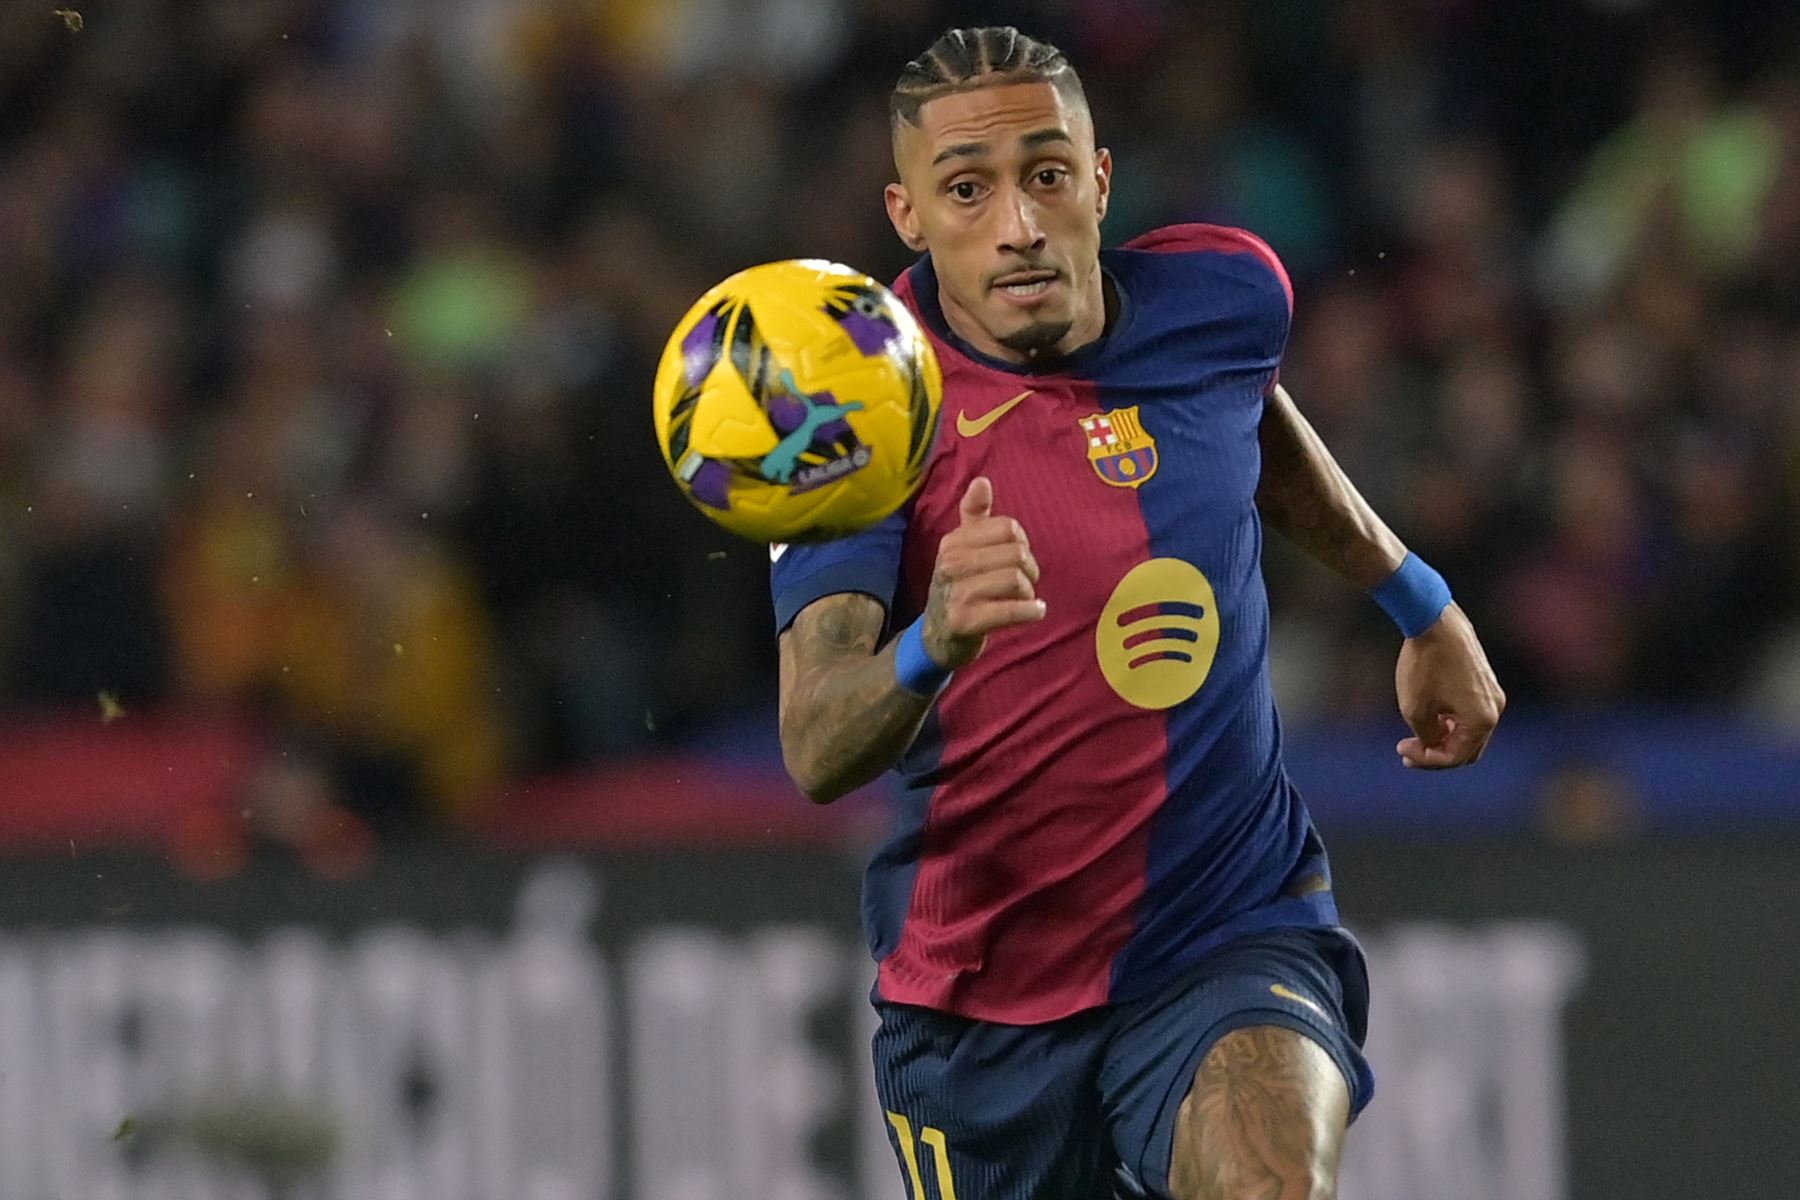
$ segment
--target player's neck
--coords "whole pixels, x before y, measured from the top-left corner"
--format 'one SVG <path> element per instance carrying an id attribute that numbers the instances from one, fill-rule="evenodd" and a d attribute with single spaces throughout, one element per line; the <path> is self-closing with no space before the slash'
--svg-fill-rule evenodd
<path id="1" fill-rule="evenodd" d="M 958 306 L 939 288 L 938 308 L 946 325 L 961 341 L 984 356 L 1021 367 L 1070 356 L 1099 340 L 1110 330 L 1117 316 L 1119 303 L 1114 286 L 1103 270 L 1097 269 L 1090 274 L 1086 296 L 1068 333 L 1053 346 L 1034 352 L 1020 351 L 997 341 L 969 314 Z"/>

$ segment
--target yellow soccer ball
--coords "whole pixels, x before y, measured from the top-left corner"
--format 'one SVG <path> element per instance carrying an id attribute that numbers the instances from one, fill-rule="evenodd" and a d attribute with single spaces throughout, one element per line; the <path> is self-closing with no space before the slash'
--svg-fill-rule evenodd
<path id="1" fill-rule="evenodd" d="M 706 515 L 733 533 L 762 542 L 826 541 L 867 528 L 899 509 L 917 488 L 932 445 L 942 398 L 941 371 L 927 338 L 906 306 L 879 282 L 850 268 L 822 260 L 788 260 L 747 268 L 709 290 L 686 314 L 667 343 L 656 376 L 654 401 L 655 428 L 665 461 L 682 492 Z"/>

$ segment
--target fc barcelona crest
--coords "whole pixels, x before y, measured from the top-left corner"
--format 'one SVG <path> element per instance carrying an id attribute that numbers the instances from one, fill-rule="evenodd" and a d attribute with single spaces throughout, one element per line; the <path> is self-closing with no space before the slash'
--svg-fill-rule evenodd
<path id="1" fill-rule="evenodd" d="M 1107 483 L 1115 486 L 1136 488 L 1154 475 L 1159 462 L 1154 439 L 1144 429 L 1138 417 L 1138 405 L 1079 418 L 1087 443 L 1088 456 L 1097 474 Z"/>

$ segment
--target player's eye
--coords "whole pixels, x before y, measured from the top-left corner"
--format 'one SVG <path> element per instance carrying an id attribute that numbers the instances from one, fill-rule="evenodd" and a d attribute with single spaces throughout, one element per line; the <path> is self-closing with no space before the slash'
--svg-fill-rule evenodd
<path id="1" fill-rule="evenodd" d="M 1061 168 L 1046 168 L 1037 172 L 1037 180 L 1041 186 L 1048 187 L 1055 186 L 1068 176 L 1068 172 Z"/>
<path id="2" fill-rule="evenodd" d="M 960 201 L 967 202 L 973 201 L 979 193 L 977 185 L 970 181 L 960 181 L 951 185 L 949 190 L 954 197 Z"/>

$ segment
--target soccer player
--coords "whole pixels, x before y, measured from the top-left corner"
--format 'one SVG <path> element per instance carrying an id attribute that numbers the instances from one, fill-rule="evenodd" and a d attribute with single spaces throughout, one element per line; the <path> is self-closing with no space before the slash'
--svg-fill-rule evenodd
<path id="1" fill-rule="evenodd" d="M 1081 85 L 1062 53 L 1009 27 L 951 30 L 904 69 L 890 103 L 898 181 L 886 189 L 887 212 L 902 241 L 923 255 L 896 286 L 930 334 L 944 371 L 944 424 L 921 491 L 900 515 L 841 542 L 775 549 L 772 582 L 780 640 L 781 739 L 788 770 L 811 799 L 824 804 L 898 766 L 897 828 L 869 865 L 862 909 L 878 970 L 876 1078 L 910 1200 L 1091 1200 L 1113 1194 L 1199 1200 L 1332 1197 L 1344 1130 L 1374 1088 L 1362 1054 L 1368 989 L 1360 950 L 1339 925 L 1325 853 L 1284 767 L 1268 668 L 1269 617 L 1259 561 L 1265 523 L 1371 595 L 1400 626 L 1397 698 L 1413 734 L 1396 747 L 1407 767 L 1452 768 L 1479 758 L 1504 704 L 1480 644 L 1445 584 L 1370 510 L 1275 378 L 1291 319 L 1290 283 L 1274 252 L 1247 232 L 1199 224 L 1158 229 L 1112 251 L 1099 248 L 1114 163 L 1097 145 Z"/>

